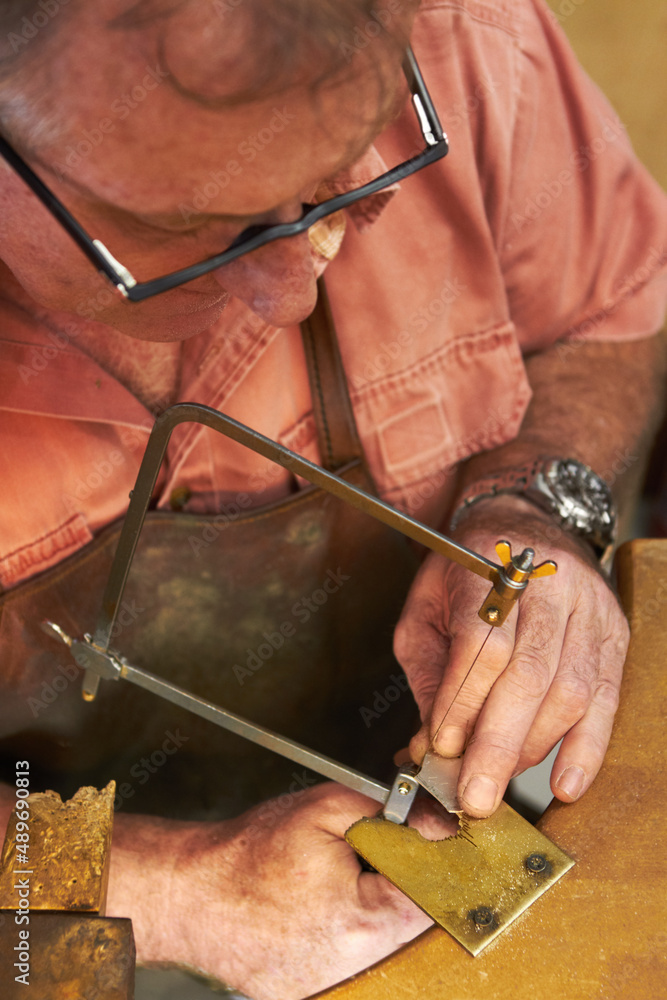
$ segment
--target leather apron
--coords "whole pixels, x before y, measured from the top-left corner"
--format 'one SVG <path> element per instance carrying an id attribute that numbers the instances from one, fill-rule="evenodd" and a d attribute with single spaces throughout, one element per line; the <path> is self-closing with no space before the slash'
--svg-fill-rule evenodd
<path id="1" fill-rule="evenodd" d="M 416 721 L 414 702 L 391 651 L 392 633 L 418 562 L 408 539 L 318 488 L 310 487 L 272 504 L 246 512 L 217 532 L 215 516 L 152 511 L 146 516 L 111 647 L 129 660 L 200 696 L 377 777 L 391 778 L 391 754 L 407 742 Z M 2 733 L 13 732 L 0 745 L 11 769 L 18 751 L 45 783 L 68 795 L 81 785 L 117 780 L 116 808 L 191 818 L 213 818 L 236 814 L 256 802 L 312 783 L 303 769 L 127 683 L 103 681 L 93 704 L 81 700 L 81 676 L 66 648 L 40 631 L 40 622 L 50 618 L 74 636 L 92 632 L 121 528 L 118 522 L 102 531 L 91 544 L 53 569 L 0 596 L 0 650 L 3 678 L 11 677 L 13 692 L 0 708 Z M 302 327 L 322 464 L 349 482 L 375 494 L 359 440 L 326 296 L 321 291 L 317 309 Z M 204 547 L 192 543 L 212 538 Z"/>

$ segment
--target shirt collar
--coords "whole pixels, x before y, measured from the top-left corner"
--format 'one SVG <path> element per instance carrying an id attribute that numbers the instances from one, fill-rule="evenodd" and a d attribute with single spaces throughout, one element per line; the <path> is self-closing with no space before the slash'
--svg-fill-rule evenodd
<path id="1" fill-rule="evenodd" d="M 323 182 L 317 189 L 315 199 L 318 203 L 334 196 L 354 190 L 371 181 L 387 171 L 387 166 L 375 146 L 371 146 L 357 162 L 331 180 Z M 351 205 L 346 211 L 358 230 L 363 231 L 375 222 L 386 206 L 401 186 L 395 183 L 386 189 Z"/>
<path id="2" fill-rule="evenodd" d="M 318 278 L 326 266 L 337 254 L 344 238 L 346 226 L 346 214 L 350 217 L 357 230 L 363 232 L 373 224 L 401 186 L 396 183 L 379 193 L 371 195 L 352 205 L 344 211 L 339 211 L 318 221 L 308 231 L 316 273 Z M 317 189 L 314 200 L 318 203 L 360 187 L 387 171 L 386 164 L 373 145 L 357 162 L 331 180 L 321 183 Z"/>

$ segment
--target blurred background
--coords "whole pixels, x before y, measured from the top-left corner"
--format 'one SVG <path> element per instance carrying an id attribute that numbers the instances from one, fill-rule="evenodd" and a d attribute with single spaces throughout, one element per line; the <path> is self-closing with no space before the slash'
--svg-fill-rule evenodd
<path id="1" fill-rule="evenodd" d="M 551 9 L 569 38 L 581 62 L 611 101 L 627 128 L 637 153 L 663 187 L 667 188 L 667 37 L 667 5 L 664 0 L 548 0 Z"/>

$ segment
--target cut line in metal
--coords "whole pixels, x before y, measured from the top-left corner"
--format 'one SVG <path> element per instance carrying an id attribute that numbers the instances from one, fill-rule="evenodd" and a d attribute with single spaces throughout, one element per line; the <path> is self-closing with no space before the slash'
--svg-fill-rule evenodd
<path id="1" fill-rule="evenodd" d="M 490 818 L 477 820 L 462 815 L 457 835 L 434 842 L 426 839 L 414 828 L 393 824 L 379 817 L 361 819 L 346 832 L 346 840 L 375 870 L 386 877 L 459 942 L 471 955 L 476 956 L 574 865 L 573 860 L 503 801 Z"/>

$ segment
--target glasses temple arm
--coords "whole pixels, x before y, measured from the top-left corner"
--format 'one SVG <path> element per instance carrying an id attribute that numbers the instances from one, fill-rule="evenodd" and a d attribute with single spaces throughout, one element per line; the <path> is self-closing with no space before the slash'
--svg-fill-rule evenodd
<path id="1" fill-rule="evenodd" d="M 406 50 L 402 68 L 407 81 L 416 110 L 420 120 L 426 141 L 431 145 L 443 140 L 445 136 L 434 105 L 431 98 L 411 47 L 409 45 Z M 429 131 L 431 135 L 431 141 L 429 141 Z"/>
<path id="2" fill-rule="evenodd" d="M 69 212 L 63 204 L 7 141 L 4 137 L 0 136 L 0 154 L 9 164 L 63 227 L 94 266 L 106 276 L 124 295 L 128 276 L 134 284 L 132 277 L 110 254 L 106 247 L 98 241 L 91 240 L 83 228 Z"/>

